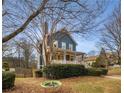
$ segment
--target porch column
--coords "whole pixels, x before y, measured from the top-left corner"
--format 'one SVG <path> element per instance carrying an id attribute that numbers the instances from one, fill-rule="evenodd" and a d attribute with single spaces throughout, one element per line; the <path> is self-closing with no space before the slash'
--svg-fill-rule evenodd
<path id="1" fill-rule="evenodd" d="M 74 63 L 76 64 L 77 63 L 76 60 L 76 51 L 74 54 Z"/>
<path id="2" fill-rule="evenodd" d="M 63 62 L 65 65 L 66 63 L 66 50 L 64 50 L 64 54 L 63 59 L 64 57 Z"/>
<path id="3" fill-rule="evenodd" d="M 69 54 L 69 60 L 71 63 L 71 54 Z"/>

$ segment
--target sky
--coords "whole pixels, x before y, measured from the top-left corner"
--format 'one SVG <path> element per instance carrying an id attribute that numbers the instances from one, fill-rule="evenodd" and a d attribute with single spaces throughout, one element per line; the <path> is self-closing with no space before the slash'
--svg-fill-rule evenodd
<path id="1" fill-rule="evenodd" d="M 74 38 L 77 43 L 78 44 L 76 48 L 77 50 L 78 51 L 86 53 L 89 53 L 91 51 L 96 51 L 96 52 L 100 50 L 101 49 L 97 46 L 96 46 L 100 39 L 100 37 L 101 31 L 97 32 L 91 33 L 89 35 L 85 35 L 85 37 L 78 38 Z M 107 18 L 106 17 L 111 15 L 112 13 L 112 12 L 117 5 L 119 0 L 109 0 L 110 2 L 110 3 L 107 8 L 104 14 L 102 15 L 100 19 L 103 18 Z M 13 10 L 13 11 L 16 10 L 15 13 L 17 12 L 21 14 L 23 13 L 20 11 L 16 11 L 20 9 L 16 9 L 18 8 L 16 5 L 14 10 L 13 8 L 13 7 L 10 6 L 12 5 L 8 3 L 11 3 L 9 2 L 8 1 L 7 6 L 9 5 L 10 10 L 11 10 L 11 7 Z M 38 0 L 35 2 L 37 3 L 40 1 Z M 21 37 L 22 35 L 23 34 L 18 35 Z M 20 2 L 18 2 L 19 4 L 17 5 L 20 5 Z M 95 21 L 99 21 L 99 19 L 97 20 Z M 93 0 L 90 1 L 92 2 Z M 17 21 L 16 24 L 18 23 Z"/>
<path id="2" fill-rule="evenodd" d="M 96 52 L 100 51 L 100 47 L 97 46 L 98 42 L 99 42 L 101 37 L 100 38 L 100 34 L 103 32 L 101 31 L 97 32 L 93 34 L 91 34 L 87 36 L 86 35 L 86 40 L 85 38 L 82 40 L 83 39 L 79 40 L 79 39 L 75 41 L 78 43 L 76 50 L 77 48 L 77 51 L 86 52 L 84 53 L 89 53 L 91 51 L 96 51 Z M 119 0 L 111 0 L 111 2 L 107 8 L 105 12 L 102 16 L 105 17 L 109 16 L 113 13 L 112 12 L 117 5 Z"/>

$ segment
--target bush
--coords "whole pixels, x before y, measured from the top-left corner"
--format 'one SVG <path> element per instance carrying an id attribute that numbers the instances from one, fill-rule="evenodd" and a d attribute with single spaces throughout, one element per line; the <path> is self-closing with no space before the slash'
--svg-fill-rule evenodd
<path id="1" fill-rule="evenodd" d="M 102 75 L 102 71 L 99 69 L 92 68 L 89 68 L 85 69 L 85 71 L 86 75 L 91 76 L 98 76 Z"/>
<path id="2" fill-rule="evenodd" d="M 9 64 L 6 62 L 5 61 L 2 65 L 2 67 L 5 71 L 9 71 Z"/>
<path id="3" fill-rule="evenodd" d="M 80 76 L 85 75 L 85 69 L 83 65 L 73 64 L 53 64 L 51 65 L 50 65 L 43 67 L 43 76 L 50 79 L 58 79 L 71 77 L 76 76 Z"/>
<path id="4" fill-rule="evenodd" d="M 35 72 L 35 76 L 38 77 L 42 77 L 42 70 L 36 70 Z"/>
<path id="5" fill-rule="evenodd" d="M 99 68 L 101 71 L 102 75 L 107 75 L 108 71 L 108 69 L 104 68 Z"/>
<path id="6" fill-rule="evenodd" d="M 87 68 L 85 74 L 86 72 L 86 75 L 94 76 L 107 75 L 108 71 L 108 69 L 104 68 Z"/>
<path id="7" fill-rule="evenodd" d="M 2 72 L 2 89 L 9 89 L 13 87 L 14 86 L 15 78 L 15 73 L 7 71 L 3 71 L 5 72 Z"/>

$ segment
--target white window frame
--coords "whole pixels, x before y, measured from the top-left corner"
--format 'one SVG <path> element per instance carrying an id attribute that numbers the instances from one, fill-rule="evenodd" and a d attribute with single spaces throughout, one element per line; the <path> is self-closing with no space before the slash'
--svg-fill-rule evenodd
<path id="1" fill-rule="evenodd" d="M 71 50 L 73 50 L 73 45 L 71 44 L 69 44 L 69 50 L 73 51 Z"/>
<path id="2" fill-rule="evenodd" d="M 54 46 L 55 44 L 57 49 L 58 47 L 58 41 L 57 40 L 53 43 L 53 47 L 56 47 Z"/>
<path id="3" fill-rule="evenodd" d="M 66 43 L 64 42 L 62 42 L 62 49 L 66 49 Z"/>

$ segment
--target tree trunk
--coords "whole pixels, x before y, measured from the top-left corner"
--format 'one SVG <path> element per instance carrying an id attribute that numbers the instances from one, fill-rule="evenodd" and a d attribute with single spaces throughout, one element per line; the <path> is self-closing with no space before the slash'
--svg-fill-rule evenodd
<path id="1" fill-rule="evenodd" d="M 45 43 L 43 39 L 42 50 L 43 62 L 46 67 L 46 54 Z"/>

